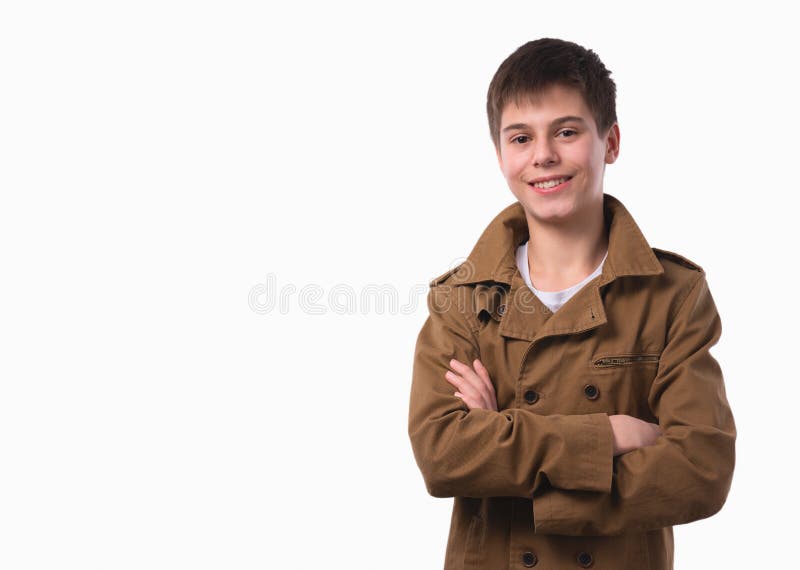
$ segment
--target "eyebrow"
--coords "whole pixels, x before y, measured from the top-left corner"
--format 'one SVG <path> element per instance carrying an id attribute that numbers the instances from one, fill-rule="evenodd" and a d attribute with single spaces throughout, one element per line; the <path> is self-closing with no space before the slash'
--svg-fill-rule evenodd
<path id="1" fill-rule="evenodd" d="M 551 122 L 550 127 L 554 126 L 559 125 L 563 123 L 573 121 L 581 123 L 586 125 L 586 121 L 582 118 L 577 116 L 564 116 L 556 119 Z M 524 129 L 529 128 L 529 125 L 522 123 L 515 123 L 510 125 L 509 125 L 502 129 L 502 132 L 506 132 L 511 130 L 520 129 Z"/>

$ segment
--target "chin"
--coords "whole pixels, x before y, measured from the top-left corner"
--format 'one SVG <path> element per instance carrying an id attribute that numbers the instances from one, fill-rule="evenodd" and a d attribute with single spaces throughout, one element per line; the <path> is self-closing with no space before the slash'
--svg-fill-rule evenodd
<path id="1" fill-rule="evenodd" d="M 538 196 L 517 196 L 518 200 L 531 217 L 541 221 L 562 221 L 572 215 L 575 211 L 574 202 L 569 196 L 558 197 L 544 197 Z"/>

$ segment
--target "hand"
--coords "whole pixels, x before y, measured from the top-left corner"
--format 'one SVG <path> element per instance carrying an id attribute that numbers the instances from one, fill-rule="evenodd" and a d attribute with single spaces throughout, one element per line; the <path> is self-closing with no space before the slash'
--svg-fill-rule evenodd
<path id="1" fill-rule="evenodd" d="M 645 446 L 652 445 L 662 433 L 660 426 L 628 415 L 621 414 L 608 416 L 612 426 L 613 438 L 613 455 L 616 456 Z"/>
<path id="2" fill-rule="evenodd" d="M 478 358 L 473 362 L 474 370 L 468 365 L 461 362 L 456 359 L 452 359 L 449 364 L 455 372 L 449 370 L 445 374 L 445 379 L 459 389 L 454 394 L 463 400 L 470 409 L 480 408 L 498 411 L 495 391 L 488 372 Z"/>

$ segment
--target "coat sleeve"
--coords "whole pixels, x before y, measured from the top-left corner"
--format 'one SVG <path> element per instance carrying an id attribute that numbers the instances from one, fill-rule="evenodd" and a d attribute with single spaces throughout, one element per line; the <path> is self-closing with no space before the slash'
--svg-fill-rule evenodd
<path id="1" fill-rule="evenodd" d="M 471 365 L 480 355 L 476 335 L 467 320 L 459 289 L 444 285 L 431 288 L 428 295 L 429 314 L 418 335 L 414 356 L 408 425 L 408 431 L 414 455 L 429 494 L 435 497 L 468 497 L 513 496 L 531 499 L 534 491 L 546 481 L 559 488 L 609 493 L 611 484 L 613 451 L 613 436 L 609 419 L 605 413 L 578 415 L 542 415 L 521 409 L 490 410 L 469 408 L 454 393 L 457 389 L 444 378 L 452 357 Z"/>
<path id="2" fill-rule="evenodd" d="M 727 498 L 734 472 L 736 427 L 726 395 L 721 368 L 709 351 L 721 336 L 721 321 L 702 271 L 686 296 L 670 326 L 656 377 L 650 389 L 648 400 L 663 432 L 655 443 L 618 456 L 614 460 L 612 487 L 610 493 L 571 491 L 553 488 L 545 489 L 533 496 L 534 525 L 536 534 L 587 535 L 613 535 L 634 530 L 644 531 L 690 522 L 711 516 L 720 510 Z"/>

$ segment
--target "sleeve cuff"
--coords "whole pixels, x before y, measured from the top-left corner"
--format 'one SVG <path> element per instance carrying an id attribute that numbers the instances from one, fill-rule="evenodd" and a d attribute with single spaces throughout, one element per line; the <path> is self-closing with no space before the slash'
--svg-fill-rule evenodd
<path id="1" fill-rule="evenodd" d="M 547 475 L 553 487 L 568 490 L 580 490 L 610 493 L 612 487 L 613 465 L 613 434 L 607 413 L 594 413 L 585 415 L 563 416 L 568 428 L 565 432 L 565 440 L 568 446 L 568 455 L 572 460 L 561 462 L 556 470 Z"/>
<path id="2" fill-rule="evenodd" d="M 570 484 L 575 486 L 566 490 L 555 488 L 549 488 L 532 496 L 534 533 L 539 534 L 569 534 L 570 526 L 574 524 L 569 512 L 574 494 L 568 491 L 590 491 L 611 493 L 613 481 L 613 433 L 608 415 L 604 413 L 597 413 L 577 417 L 581 418 L 579 422 L 584 438 L 578 438 L 582 447 L 578 452 L 582 460 L 574 462 L 570 469 L 571 477 Z"/>

